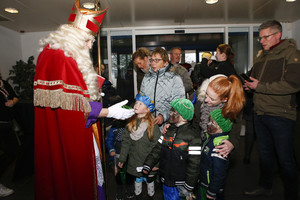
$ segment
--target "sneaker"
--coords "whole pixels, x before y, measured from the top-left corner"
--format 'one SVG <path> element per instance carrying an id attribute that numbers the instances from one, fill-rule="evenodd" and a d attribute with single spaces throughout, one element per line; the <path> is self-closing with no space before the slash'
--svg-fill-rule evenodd
<path id="1" fill-rule="evenodd" d="M 271 196 L 272 194 L 272 190 L 261 188 L 263 187 L 260 187 L 256 189 L 251 191 L 246 191 L 245 190 L 244 195 L 250 196 L 254 196 L 252 197 L 257 196 Z"/>
<path id="2" fill-rule="evenodd" d="M 5 185 L 0 184 L 0 197 L 5 197 L 10 195 L 14 193 L 14 190 L 11 189 L 4 186 Z"/>

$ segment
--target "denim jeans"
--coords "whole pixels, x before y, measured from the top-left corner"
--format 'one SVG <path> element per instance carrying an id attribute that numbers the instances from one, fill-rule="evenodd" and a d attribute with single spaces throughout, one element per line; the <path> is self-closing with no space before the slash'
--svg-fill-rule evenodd
<path id="1" fill-rule="evenodd" d="M 295 159 L 293 149 L 293 130 L 295 125 L 295 121 L 285 118 L 276 116 L 262 115 L 258 115 L 254 114 L 254 124 L 257 138 L 258 146 L 260 157 L 260 184 L 263 188 L 267 189 L 271 189 L 273 180 L 274 172 L 275 158 L 274 154 L 277 156 L 282 174 L 283 182 L 284 182 L 285 196 L 286 199 L 298 199 L 299 182 L 298 181 L 298 173 Z"/>

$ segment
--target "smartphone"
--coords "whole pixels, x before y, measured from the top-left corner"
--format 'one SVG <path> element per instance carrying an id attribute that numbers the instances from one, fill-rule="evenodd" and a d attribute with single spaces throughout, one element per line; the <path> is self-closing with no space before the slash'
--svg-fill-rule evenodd
<path id="1" fill-rule="evenodd" d="M 249 76 L 244 73 L 240 74 L 241 77 L 248 82 L 253 82 L 250 78 Z"/>

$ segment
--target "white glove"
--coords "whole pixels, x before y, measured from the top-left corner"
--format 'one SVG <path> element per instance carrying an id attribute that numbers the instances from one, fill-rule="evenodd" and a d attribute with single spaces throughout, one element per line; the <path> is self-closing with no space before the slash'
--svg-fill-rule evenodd
<path id="1" fill-rule="evenodd" d="M 109 118 L 113 118 L 123 120 L 129 118 L 135 114 L 133 109 L 126 109 L 121 107 L 129 102 L 127 101 L 129 100 L 125 100 L 121 102 L 113 105 L 108 108 L 108 113 L 107 117 Z"/>

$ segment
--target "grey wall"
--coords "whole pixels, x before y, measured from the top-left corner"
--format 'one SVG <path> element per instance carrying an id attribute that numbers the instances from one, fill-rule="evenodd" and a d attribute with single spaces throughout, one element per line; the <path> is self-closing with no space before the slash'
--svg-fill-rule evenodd
<path id="1" fill-rule="evenodd" d="M 16 61 L 22 59 L 22 57 L 21 40 L 20 33 L 13 31 L 4 27 L 0 26 L 0 71 L 2 75 L 2 76 L 5 80 L 7 78 L 9 74 L 9 70 L 12 66 L 16 64 Z"/>

